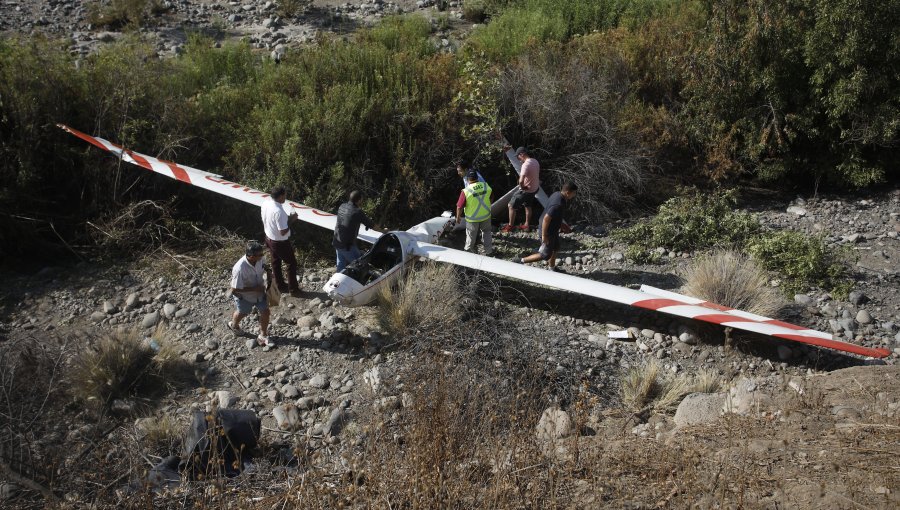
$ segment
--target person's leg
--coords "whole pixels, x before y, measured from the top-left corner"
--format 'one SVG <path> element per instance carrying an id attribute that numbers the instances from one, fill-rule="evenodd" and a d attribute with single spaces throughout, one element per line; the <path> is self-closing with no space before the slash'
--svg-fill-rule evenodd
<path id="1" fill-rule="evenodd" d="M 550 269 L 552 269 L 556 267 L 556 265 L 557 251 L 553 251 L 551 255 L 548 260 L 548 265 Z"/>
<path id="2" fill-rule="evenodd" d="M 349 263 L 349 250 L 344 250 L 336 248 L 336 268 L 338 273 L 344 270 Z"/>
<path id="3" fill-rule="evenodd" d="M 270 309 L 266 307 L 264 310 L 259 310 L 259 319 L 261 335 L 264 336 L 268 336 L 268 329 L 270 318 Z"/>
<path id="4" fill-rule="evenodd" d="M 233 301 L 235 305 L 235 311 L 233 312 L 231 320 L 228 328 L 235 332 L 240 332 L 240 321 L 249 314 L 252 308 L 251 304 L 237 296 L 233 296 Z"/>
<path id="5" fill-rule="evenodd" d="M 466 238 L 464 247 L 464 251 L 477 252 L 476 243 L 477 238 L 479 231 L 479 224 L 474 222 L 466 221 Z"/>
<path id="6" fill-rule="evenodd" d="M 269 250 L 274 278 L 275 283 L 281 292 L 286 292 L 288 289 L 287 285 L 284 279 L 282 267 L 282 260 L 280 254 L 280 250 L 276 241 L 266 238 L 265 243 Z"/>
<path id="7" fill-rule="evenodd" d="M 516 215 L 516 209 L 514 205 L 512 200 L 509 205 L 508 208 L 509 223 L 510 227 L 515 225 Z"/>
<path id="8" fill-rule="evenodd" d="M 489 256 L 493 253 L 492 244 L 492 224 L 490 218 L 482 222 L 480 226 L 482 234 L 482 240 L 484 248 L 484 255 Z"/>
<path id="9" fill-rule="evenodd" d="M 532 210 L 532 206 L 525 206 L 525 222 L 523 226 L 527 228 L 531 225 Z"/>
<path id="10" fill-rule="evenodd" d="M 359 259 L 362 255 L 357 245 L 353 244 L 349 250 L 348 249 L 349 255 L 347 265 Z"/>
<path id="11" fill-rule="evenodd" d="M 293 245 L 290 240 L 279 241 L 279 247 L 281 259 L 285 262 L 287 269 L 288 287 L 290 291 L 299 291 L 300 289 L 297 277 L 298 269 L 298 264 Z"/>

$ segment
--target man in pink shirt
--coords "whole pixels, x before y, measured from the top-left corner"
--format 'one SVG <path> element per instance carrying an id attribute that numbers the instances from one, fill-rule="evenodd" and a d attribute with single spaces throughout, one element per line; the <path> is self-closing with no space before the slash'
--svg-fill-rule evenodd
<path id="1" fill-rule="evenodd" d="M 525 223 L 517 228 L 521 230 L 530 231 L 531 227 L 532 207 L 535 201 L 535 196 L 540 186 L 539 174 L 540 172 L 540 165 L 537 160 L 529 156 L 527 149 L 524 147 L 519 147 L 516 151 L 516 157 L 522 164 L 518 182 L 519 189 L 510 200 L 508 208 L 509 212 L 509 224 L 503 227 L 502 232 L 510 232 L 515 229 L 516 209 L 520 206 L 525 207 Z"/>

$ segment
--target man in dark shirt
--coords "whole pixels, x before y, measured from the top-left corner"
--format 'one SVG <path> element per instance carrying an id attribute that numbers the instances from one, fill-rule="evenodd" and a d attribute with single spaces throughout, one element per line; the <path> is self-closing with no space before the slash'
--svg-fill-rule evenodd
<path id="1" fill-rule="evenodd" d="M 546 260 L 551 270 L 556 270 L 556 263 L 557 253 L 560 247 L 559 232 L 570 201 L 574 199 L 578 187 L 573 182 L 567 182 L 563 186 L 561 191 L 552 194 L 549 198 L 542 218 L 539 223 L 541 244 L 538 252 L 519 259 L 520 263 L 531 263 Z"/>
<path id="2" fill-rule="evenodd" d="M 361 254 L 356 244 L 359 228 L 362 224 L 368 229 L 376 229 L 373 223 L 359 207 L 362 199 L 362 193 L 356 189 L 349 194 L 349 201 L 340 205 L 337 215 L 337 222 L 334 232 L 333 245 L 336 251 L 337 267 L 337 272 L 341 272 L 349 264 L 359 258 Z"/>

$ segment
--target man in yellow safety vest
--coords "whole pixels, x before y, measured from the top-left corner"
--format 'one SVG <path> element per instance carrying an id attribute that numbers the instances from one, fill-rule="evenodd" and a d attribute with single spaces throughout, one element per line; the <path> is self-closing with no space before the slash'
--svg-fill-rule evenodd
<path id="1" fill-rule="evenodd" d="M 484 247 L 484 255 L 490 256 L 492 252 L 491 197 L 492 188 L 485 182 L 479 181 L 478 175 L 474 170 L 470 170 L 466 177 L 468 184 L 461 192 L 457 202 L 456 217 L 456 222 L 459 223 L 463 214 L 466 221 L 466 237 L 465 250 L 477 253 L 476 246 L 480 232 L 482 236 L 482 240 Z"/>

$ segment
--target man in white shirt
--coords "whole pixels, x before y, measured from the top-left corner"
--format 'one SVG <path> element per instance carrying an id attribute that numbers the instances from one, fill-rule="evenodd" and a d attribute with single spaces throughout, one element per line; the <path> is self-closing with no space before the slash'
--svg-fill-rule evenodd
<path id="1" fill-rule="evenodd" d="M 264 346 L 270 345 L 268 334 L 270 311 L 267 301 L 264 277 L 265 269 L 263 265 L 264 247 L 254 240 L 247 244 L 245 255 L 233 267 L 230 287 L 236 309 L 227 325 L 228 329 L 237 335 L 243 335 L 240 325 L 241 320 L 252 312 L 252 307 L 256 307 L 259 313 L 260 333 L 256 340 L 258 344 Z"/>
<path id="2" fill-rule="evenodd" d="M 266 238 L 265 242 L 270 252 L 275 282 L 282 293 L 290 292 L 292 295 L 299 296 L 300 290 L 297 279 L 297 262 L 292 244 L 289 240 L 290 235 L 289 220 L 297 217 L 296 211 L 288 215 L 283 206 L 286 199 L 286 189 L 282 186 L 277 186 L 271 190 L 269 199 L 265 200 L 261 208 L 261 216 Z M 285 282 L 282 269 L 282 262 L 287 265 L 288 280 Z"/>

